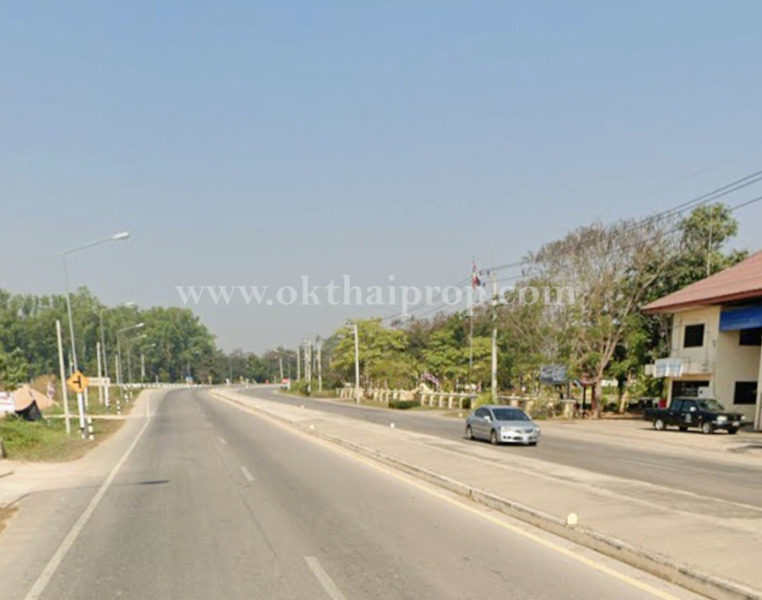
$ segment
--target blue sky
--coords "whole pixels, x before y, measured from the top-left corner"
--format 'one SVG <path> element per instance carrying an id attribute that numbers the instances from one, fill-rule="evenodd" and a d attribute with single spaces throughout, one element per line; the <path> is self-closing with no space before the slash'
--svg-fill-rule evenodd
<path id="1" fill-rule="evenodd" d="M 760 73 L 762 4 L 755 0 L 642 2 L 581 1 L 459 2 L 273 2 L 186 0 L 179 2 L 29 2 L 0 5 L 0 199 L 3 217 L 0 286 L 18 292 L 52 293 L 63 288 L 58 251 L 128 228 L 133 239 L 72 257 L 72 283 L 87 285 L 109 304 L 134 299 L 144 306 L 180 303 L 174 285 L 295 285 L 303 273 L 319 284 L 347 273 L 361 285 L 383 284 L 390 273 L 401 283 L 449 285 L 468 275 L 472 255 L 480 265 L 509 262 L 582 223 L 646 214 L 682 202 L 762 167 L 762 82 Z M 196 309 L 226 348 L 262 349 L 329 332 L 346 318 L 395 311 L 305 307 L 215 306 L 207 302 Z M 762 204 L 737 212 L 742 227 L 737 245 L 758 250 Z M 762 193 L 751 189 L 727 200 L 733 204 Z"/>

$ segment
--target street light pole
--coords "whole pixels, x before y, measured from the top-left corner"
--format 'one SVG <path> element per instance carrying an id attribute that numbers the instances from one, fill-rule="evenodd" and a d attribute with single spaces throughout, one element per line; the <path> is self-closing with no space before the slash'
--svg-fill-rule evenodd
<path id="1" fill-rule="evenodd" d="M 144 323 L 142 322 L 132 326 L 126 327 L 117 331 L 117 367 L 118 365 L 117 374 L 117 382 L 120 386 L 123 382 L 122 367 L 121 346 L 120 335 L 124 332 L 144 327 Z"/>
<path id="2" fill-rule="evenodd" d="M 357 323 L 355 322 L 353 325 L 354 340 L 355 352 L 355 400 L 359 405 L 360 399 L 360 382 L 359 359 L 359 336 Z"/>
<path id="3" fill-rule="evenodd" d="M 144 350 L 150 348 L 157 346 L 153 343 L 141 347 L 140 351 L 141 365 L 141 383 L 143 383 L 146 376 Z"/>
<path id="4" fill-rule="evenodd" d="M 127 348 L 128 354 L 128 383 L 132 383 L 131 359 L 132 351 L 132 347 L 133 343 L 139 339 L 142 339 L 148 337 L 144 334 L 135 337 L 128 340 L 128 344 Z"/>
<path id="5" fill-rule="evenodd" d="M 66 293 L 67 316 L 68 316 L 73 366 L 73 370 L 78 370 L 78 364 L 71 302 L 68 270 L 66 257 L 70 254 L 90 248 L 94 246 L 113 241 L 126 240 L 130 236 L 129 232 L 121 232 L 112 236 L 74 248 L 65 251 L 61 253 L 64 273 Z"/>
<path id="6" fill-rule="evenodd" d="M 103 376 L 108 379 L 108 363 L 105 339 L 105 331 L 103 317 L 103 313 L 109 308 L 103 308 L 98 311 L 100 326 L 101 347 L 103 370 Z M 130 301 L 117 305 L 121 307 L 132 307 L 137 306 L 135 302 Z"/>

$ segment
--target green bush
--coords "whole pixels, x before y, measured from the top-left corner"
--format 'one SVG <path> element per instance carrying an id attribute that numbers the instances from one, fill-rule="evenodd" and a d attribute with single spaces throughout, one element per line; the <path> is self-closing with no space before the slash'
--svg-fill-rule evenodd
<path id="1" fill-rule="evenodd" d="M 416 400 L 390 400 L 388 404 L 389 408 L 404 410 L 420 406 L 420 401 Z"/>
<path id="2" fill-rule="evenodd" d="M 469 409 L 471 408 L 475 409 L 482 405 L 488 404 L 492 404 L 492 396 L 490 391 L 485 391 L 480 393 L 477 397 L 469 401 Z"/>
<path id="3" fill-rule="evenodd" d="M 303 396 L 308 396 L 310 395 L 306 381 L 292 381 L 289 392 L 290 393 Z"/>

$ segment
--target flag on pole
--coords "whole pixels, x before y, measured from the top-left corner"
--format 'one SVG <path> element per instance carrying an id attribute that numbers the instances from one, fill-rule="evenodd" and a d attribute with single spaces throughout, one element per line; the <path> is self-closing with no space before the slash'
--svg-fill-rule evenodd
<path id="1" fill-rule="evenodd" d="M 472 288 L 476 288 L 482 286 L 483 284 L 479 276 L 479 272 L 475 263 L 473 260 L 472 265 L 472 275 L 471 280 Z"/>

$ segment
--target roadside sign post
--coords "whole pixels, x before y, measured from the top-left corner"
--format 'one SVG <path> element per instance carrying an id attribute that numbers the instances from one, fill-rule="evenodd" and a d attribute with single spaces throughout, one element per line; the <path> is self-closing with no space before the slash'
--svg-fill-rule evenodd
<path id="1" fill-rule="evenodd" d="M 84 401 L 84 397 L 83 393 L 77 393 L 77 399 L 79 416 L 79 420 L 80 428 L 82 439 L 85 439 L 86 435 L 85 428 L 85 418 Z"/>
<path id="2" fill-rule="evenodd" d="M 80 429 L 83 439 L 86 437 L 86 430 L 84 393 L 85 393 L 89 384 L 89 379 L 78 370 L 71 375 L 67 381 L 68 388 L 77 393 L 77 399 L 79 415 Z"/>

